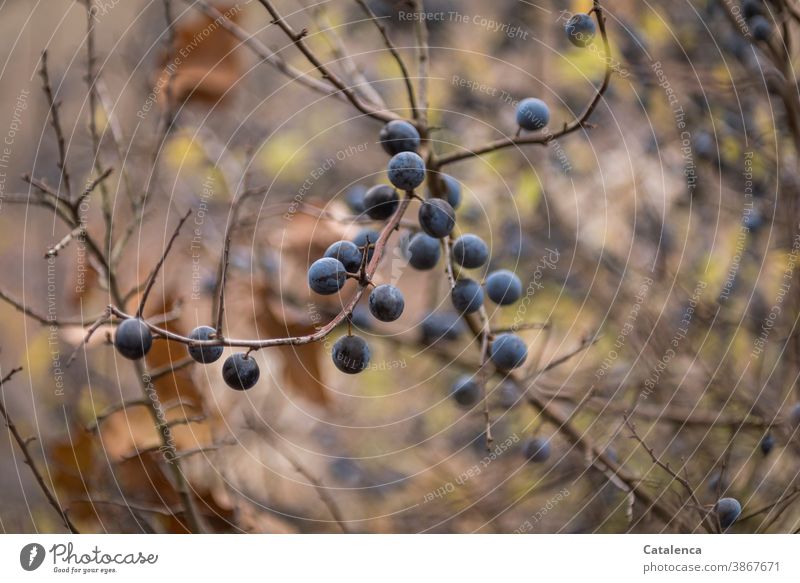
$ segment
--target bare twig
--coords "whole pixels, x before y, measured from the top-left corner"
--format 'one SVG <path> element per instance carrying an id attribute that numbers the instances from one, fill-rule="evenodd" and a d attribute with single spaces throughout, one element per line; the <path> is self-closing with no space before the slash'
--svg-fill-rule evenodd
<path id="1" fill-rule="evenodd" d="M 0 380 L 0 392 L 3 392 L 0 402 L 0 413 L 4 419 L 14 440 L 15 440 L 25 459 L 25 463 L 29 466 L 40 488 L 48 501 L 60 517 L 62 521 L 69 531 L 74 534 L 79 534 L 78 530 L 58 501 L 54 493 L 45 481 L 44 478 L 38 469 L 36 463 L 28 449 L 29 440 L 23 439 L 13 421 L 9 415 L 5 406 L 4 389 L 6 384 L 14 375 L 22 370 L 21 366 L 12 370 Z"/>
<path id="2" fill-rule="evenodd" d="M 183 216 L 176 227 L 159 260 L 152 270 L 147 283 L 144 289 L 140 303 L 136 313 L 136 317 L 141 317 L 145 308 L 146 302 L 159 272 L 165 261 L 175 241 L 178 236 L 183 225 L 192 213 L 191 208 Z"/>
<path id="3" fill-rule="evenodd" d="M 62 179 L 66 192 L 66 200 L 72 202 L 72 193 L 70 181 L 70 177 L 67 164 L 67 151 L 66 142 L 59 114 L 59 108 L 60 104 L 55 100 L 47 64 L 47 60 L 48 54 L 46 50 L 42 52 L 40 74 L 43 84 L 43 89 L 47 98 L 51 123 L 56 135 L 58 151 L 58 160 L 57 164 L 61 172 Z"/>

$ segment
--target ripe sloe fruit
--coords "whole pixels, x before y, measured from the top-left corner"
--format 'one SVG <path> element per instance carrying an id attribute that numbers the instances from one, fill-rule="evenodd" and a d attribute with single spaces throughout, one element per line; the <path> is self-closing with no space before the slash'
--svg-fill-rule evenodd
<path id="1" fill-rule="evenodd" d="M 324 257 L 314 262 L 310 267 L 308 273 L 308 280 L 310 288 L 315 292 L 322 295 L 329 295 L 337 293 L 346 284 L 347 274 L 345 267 L 340 260 L 329 257 Z"/>
<path id="2" fill-rule="evenodd" d="M 425 232 L 432 237 L 440 239 L 449 235 L 452 231 L 455 225 L 455 213 L 451 205 L 447 202 L 441 199 L 427 199 L 421 204 L 418 217 L 420 225 Z"/>
<path id="3" fill-rule="evenodd" d="M 513 272 L 506 270 L 499 270 L 489 274 L 486 280 L 486 289 L 488 297 L 494 302 L 500 305 L 509 305 L 519 300 L 522 295 L 522 284 L 519 278 Z"/>
<path id="4" fill-rule="evenodd" d="M 423 183 L 425 176 L 425 164 L 421 157 L 412 152 L 401 152 L 393 157 L 389 162 L 387 171 L 390 182 L 397 188 L 406 191 L 412 191 Z"/>
<path id="5" fill-rule="evenodd" d="M 541 100 L 537 98 L 525 98 L 518 104 L 516 112 L 516 120 L 518 125 L 525 130 L 534 131 L 539 130 L 547 126 L 550 120 L 550 112 L 548 106 Z"/>
<path id="6" fill-rule="evenodd" d="M 576 14 L 569 19 L 565 26 L 565 31 L 570 42 L 575 46 L 583 48 L 589 45 L 596 35 L 596 26 L 594 21 L 590 15 L 584 14 Z"/>
<path id="7" fill-rule="evenodd" d="M 414 268 L 420 270 L 428 270 L 434 268 L 437 264 L 441 255 L 441 245 L 439 240 L 430 236 L 425 233 L 417 233 L 411 239 L 408 246 L 408 254 L 409 264 Z"/>
<path id="8" fill-rule="evenodd" d="M 723 498 L 718 501 L 715 508 L 720 524 L 723 529 L 727 529 L 734 524 L 741 514 L 742 508 L 738 500 L 729 497 L 727 498 Z"/>
<path id="9" fill-rule="evenodd" d="M 325 258 L 332 258 L 340 261 L 348 273 L 357 273 L 360 269 L 362 258 L 362 254 L 357 245 L 348 241 L 340 241 L 331 245 L 326 251 L 324 255 Z"/>
<path id="10" fill-rule="evenodd" d="M 335 365 L 339 370 L 347 374 L 356 374 L 361 372 L 368 367 L 371 355 L 369 347 L 364 339 L 357 336 L 348 335 L 340 338 L 334 345 L 332 353 L 332 358 Z"/>
<path id="11" fill-rule="evenodd" d="M 254 358 L 246 355 L 245 353 L 235 353 L 227 358 L 223 366 L 222 375 L 225 382 L 230 388 L 241 391 L 247 390 L 253 387 L 258 382 L 260 375 L 260 370 Z"/>
<path id="12" fill-rule="evenodd" d="M 775 445 L 775 440 L 771 433 L 767 433 L 762 439 L 760 443 L 760 448 L 764 456 L 767 456 L 773 449 Z"/>
<path id="13" fill-rule="evenodd" d="M 479 385 L 473 377 L 464 375 L 458 378 L 452 387 L 451 394 L 454 400 L 462 407 L 470 407 L 477 403 L 481 395 L 481 390 Z"/>
<path id="14" fill-rule="evenodd" d="M 192 359 L 200 363 L 209 364 L 217 361 L 223 354 L 223 346 L 193 346 L 189 345 L 188 352 Z M 190 337 L 194 340 L 199 340 L 203 341 L 208 340 L 215 334 L 216 330 L 209 326 L 201 326 L 196 328 L 191 332 Z"/>
<path id="15" fill-rule="evenodd" d="M 465 268 L 477 268 L 483 266 L 488 259 L 489 255 L 488 245 L 479 237 L 473 234 L 465 234 L 454 242 L 453 249 L 453 259 L 461 266 Z"/>
<path id="16" fill-rule="evenodd" d="M 374 254 L 374 246 L 381 235 L 376 231 L 371 229 L 363 229 L 354 237 L 353 242 L 357 247 L 362 248 L 367 247 L 368 241 L 371 246 L 369 250 L 367 261 L 371 261 Z"/>
<path id="17" fill-rule="evenodd" d="M 492 342 L 491 351 L 491 360 L 500 370 L 511 370 L 522 366 L 527 358 L 527 347 L 523 341 L 518 336 L 511 334 L 501 334 Z"/>
<path id="18" fill-rule="evenodd" d="M 551 452 L 551 446 L 548 440 L 542 438 L 534 437 L 526 441 L 523 446 L 523 454 L 528 461 L 536 463 L 541 463 L 545 462 L 550 458 Z"/>
<path id="19" fill-rule="evenodd" d="M 123 357 L 132 360 L 137 360 L 143 358 L 149 351 L 152 345 L 153 338 L 152 334 L 144 321 L 138 318 L 129 318 L 122 321 L 117 328 L 115 334 L 114 343 L 117 350 Z"/>
<path id="20" fill-rule="evenodd" d="M 399 200 L 398 192 L 391 186 L 383 184 L 374 186 L 367 191 L 364 200 L 365 213 L 371 218 L 375 220 L 383 220 L 387 219 L 393 215 L 397 208 Z"/>
<path id="21" fill-rule="evenodd" d="M 410 122 L 399 120 L 394 120 L 387 123 L 381 130 L 379 136 L 379 140 L 383 148 L 389 155 L 393 156 L 402 152 L 416 152 L 420 144 L 420 136 L 416 128 Z"/>
<path id="22" fill-rule="evenodd" d="M 379 286 L 372 290 L 369 297 L 369 309 L 373 316 L 379 320 L 385 322 L 391 322 L 396 320 L 402 315 L 405 304 L 403 296 L 399 289 L 391 285 L 385 284 Z"/>
<path id="23" fill-rule="evenodd" d="M 464 278 L 457 281 L 451 292 L 451 299 L 454 307 L 460 313 L 473 313 L 479 310 L 483 304 L 484 298 L 483 290 L 478 282 L 468 278 Z"/>

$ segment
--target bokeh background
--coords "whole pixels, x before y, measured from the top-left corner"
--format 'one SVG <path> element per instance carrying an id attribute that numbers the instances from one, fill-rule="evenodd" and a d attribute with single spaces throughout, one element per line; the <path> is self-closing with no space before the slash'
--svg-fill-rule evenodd
<path id="1" fill-rule="evenodd" d="M 186 367 L 184 347 L 158 340 L 146 363 L 150 373 L 178 368 L 153 382 L 157 398 L 165 407 L 194 501 L 208 529 L 217 532 L 649 532 L 702 530 L 699 517 L 722 496 L 735 496 L 745 508 L 735 532 L 794 532 L 800 527 L 797 424 L 798 331 L 798 90 L 794 75 L 799 10 L 792 1 L 752 2 L 748 21 L 738 0 L 604 1 L 612 59 L 605 60 L 601 43 L 582 50 L 567 42 L 562 11 L 588 11 L 592 2 L 430 0 L 430 114 L 432 147 L 438 153 L 457 152 L 515 133 L 514 106 L 522 97 L 541 97 L 552 109 L 552 130 L 578 117 L 593 98 L 608 64 L 615 73 L 587 128 L 544 145 L 521 146 L 458 162 L 445 169 L 463 185 L 456 232 L 478 233 L 491 247 L 490 267 L 516 270 L 527 290 L 526 301 L 489 312 L 496 329 L 523 323 L 530 356 L 517 386 L 493 375 L 487 387 L 494 443 L 487 452 L 483 407 L 464 411 L 448 395 L 454 379 L 477 368 L 480 347 L 469 335 L 425 345 L 423 319 L 450 310 L 445 270 L 414 272 L 402 253 L 415 213 L 394 237 L 378 276 L 404 290 L 407 310 L 398 323 L 381 325 L 359 307 L 354 324 L 371 344 L 374 367 L 353 378 L 336 372 L 329 355 L 334 335 L 325 343 L 260 351 L 261 381 L 251 392 L 235 393 L 221 383 L 220 365 Z M 381 126 L 338 100 L 315 93 L 256 56 L 264 48 L 313 79 L 319 77 L 255 1 L 212 3 L 253 39 L 243 43 L 191 1 L 96 1 L 90 18 L 81 2 L 7 0 L 0 5 L 0 139 L 4 139 L 0 231 L 1 291 L 37 313 L 86 324 L 53 329 L 0 302 L 0 367 L 25 369 L 3 386 L 2 401 L 24 436 L 48 484 L 81 530 L 96 532 L 186 532 L 176 482 L 157 450 L 159 443 L 148 408 L 138 404 L 110 413 L 117 402 L 142 399 L 141 377 L 109 344 L 110 327 L 101 328 L 68 368 L 65 364 L 111 296 L 82 246 L 72 243 L 51 261 L 42 256 L 69 231 L 48 211 L 23 201 L 33 191 L 22 174 L 60 185 L 59 157 L 39 72 L 44 49 L 66 136 L 69 172 L 78 190 L 97 173 L 90 121 L 100 130 L 99 166 L 115 169 L 107 184 L 114 243 L 129 237 L 115 260 L 119 284 L 136 306 L 136 286 L 148 276 L 184 211 L 194 211 L 166 262 L 149 304 L 149 316 L 169 313 L 169 328 L 183 333 L 212 321 L 212 294 L 233 199 L 246 191 L 233 240 L 224 325 L 232 337 L 266 338 L 309 333 L 336 314 L 343 299 L 314 296 L 305 285 L 305 269 L 333 242 L 371 226 L 348 209 L 347 198 L 385 179 L 386 156 L 376 140 Z M 343 77 L 400 115 L 410 116 L 402 76 L 377 31 L 355 1 L 283 1 L 275 3 L 318 55 Z M 0 526 L 4 532 L 50 532 L 63 530 L 13 442 L 0 438 Z M 369 1 L 415 75 L 415 37 L 406 2 Z M 584 447 L 588 441 L 614 459 L 676 517 L 666 521 L 628 493 Z M 554 454 L 545 464 L 527 463 L 520 449 L 533 435 L 550 440 Z M 89 232 L 104 237 L 103 204 L 94 191 L 84 215 Z M 93 31 L 98 99 L 87 99 L 87 22 Z M 580 441 L 529 401 L 530 394 L 571 424 Z M 176 69 L 164 69 L 185 47 L 192 47 Z M 626 411 L 652 456 L 624 423 Z M 766 456 L 760 447 L 766 434 L 776 442 Z M 131 201 L 147 192 L 142 216 Z"/>

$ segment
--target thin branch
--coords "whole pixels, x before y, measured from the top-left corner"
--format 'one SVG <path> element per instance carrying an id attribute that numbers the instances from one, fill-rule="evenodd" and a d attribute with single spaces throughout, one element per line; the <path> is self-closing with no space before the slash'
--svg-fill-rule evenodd
<path id="1" fill-rule="evenodd" d="M 180 220 L 174 231 L 159 260 L 153 269 L 148 279 L 147 285 L 145 286 L 139 306 L 136 313 L 136 317 L 141 318 L 148 298 L 158 274 L 166 259 L 175 241 L 178 236 L 183 225 L 192 213 L 190 208 Z"/>
<path id="2" fill-rule="evenodd" d="M 424 8 L 420 0 L 410 0 L 416 14 L 415 23 L 415 36 L 417 47 L 418 75 L 418 105 L 415 118 L 420 128 L 425 135 L 422 137 L 427 138 L 428 128 L 428 91 L 430 71 L 430 57 L 429 52 L 427 23 L 424 14 Z"/>
<path id="3" fill-rule="evenodd" d="M 0 391 L 3 397 L 0 401 L 0 411 L 13 438 L 16 442 L 22 453 L 41 490 L 50 504 L 61 518 L 64 524 L 71 533 L 76 534 L 80 533 L 69 517 L 64 509 L 60 505 L 54 493 L 47 484 L 39 471 L 33 458 L 28 449 L 29 440 L 23 439 L 7 411 L 5 404 L 4 391 L 5 385 L 14 375 L 23 369 L 20 367 L 11 370 L 7 375 L 0 380 Z"/>
<path id="4" fill-rule="evenodd" d="M 654 464 L 661 468 L 675 480 L 679 482 L 687 492 L 693 504 L 701 516 L 701 520 L 708 532 L 714 532 L 718 530 L 711 519 L 709 517 L 709 513 L 703 511 L 704 506 L 697 497 L 695 493 L 695 489 L 684 476 L 672 470 L 669 463 L 663 462 L 651 447 L 638 435 L 635 425 L 630 419 L 630 415 L 626 414 L 623 417 L 625 424 L 631 432 L 631 437 L 638 442 L 651 458 Z"/>
<path id="5" fill-rule="evenodd" d="M 47 259 L 58 256 L 59 252 L 66 248 L 71 241 L 85 233 L 85 229 L 81 224 L 75 228 L 66 235 L 55 245 L 47 250 L 44 255 L 44 258 Z"/>
<path id="6" fill-rule="evenodd" d="M 520 136 L 505 137 L 476 148 L 438 156 L 436 160 L 436 167 L 439 168 L 468 158 L 475 157 L 507 148 L 525 145 L 548 145 L 553 141 L 583 128 L 589 127 L 589 119 L 603 98 L 608 88 L 614 70 L 607 33 L 605 16 L 599 0 L 594 0 L 593 11 L 598 23 L 598 27 L 604 48 L 604 59 L 606 66 L 603 80 L 593 98 L 580 117 L 571 123 L 565 125 L 560 131 L 553 133 L 548 131 L 531 136 L 524 137 Z"/>
<path id="7" fill-rule="evenodd" d="M 59 114 L 59 108 L 60 104 L 56 101 L 54 96 L 47 64 L 47 58 L 48 54 L 46 50 L 42 52 L 40 74 L 43 84 L 43 88 L 48 102 L 51 124 L 57 137 L 58 157 L 57 165 L 60 170 L 63 183 L 67 194 L 66 199 L 71 202 L 72 198 L 72 193 L 67 163 L 66 142 Z"/>
<path id="8" fill-rule="evenodd" d="M 413 83 L 407 67 L 399 52 L 389 36 L 386 28 L 369 6 L 364 0 L 355 0 L 362 9 L 369 17 L 379 31 L 384 41 L 384 43 L 400 69 L 402 78 L 403 78 L 413 118 L 417 119 L 419 114 L 417 101 Z"/>
<path id="9" fill-rule="evenodd" d="M 363 102 L 353 89 L 349 87 L 318 58 L 303 40 L 307 33 L 306 28 L 297 33 L 280 14 L 269 0 L 257 0 L 268 11 L 276 25 L 282 30 L 295 46 L 318 71 L 326 79 L 338 89 L 357 110 L 370 117 L 386 122 L 401 118 L 397 115 L 384 109 L 379 110 Z"/>

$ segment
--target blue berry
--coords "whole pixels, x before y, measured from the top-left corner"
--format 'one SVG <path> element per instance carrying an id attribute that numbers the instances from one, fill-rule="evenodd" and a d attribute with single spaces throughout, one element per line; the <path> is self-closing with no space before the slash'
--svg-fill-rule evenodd
<path id="1" fill-rule="evenodd" d="M 769 41 L 772 35 L 772 26 L 768 20 L 764 16 L 756 15 L 750 20 L 749 24 L 753 37 L 756 41 L 767 42 Z"/>
<path id="2" fill-rule="evenodd" d="M 735 523 L 741 514 L 742 508 L 738 500 L 729 497 L 727 498 L 723 498 L 718 501 L 715 508 L 721 527 L 726 530 Z"/>
<path id="3" fill-rule="evenodd" d="M 494 302 L 500 305 L 511 305 L 522 297 L 522 284 L 519 278 L 513 272 L 506 270 L 499 270 L 489 274 L 486 280 L 486 289 L 488 297 Z"/>
<path id="4" fill-rule="evenodd" d="M 420 136 L 416 128 L 410 122 L 399 120 L 394 120 L 387 123 L 381 130 L 379 136 L 379 140 L 383 148 L 388 154 L 392 156 L 402 152 L 416 152 L 420 144 Z"/>
<path id="5" fill-rule="evenodd" d="M 792 426 L 796 428 L 800 428 L 800 402 L 799 404 L 794 405 L 791 411 L 789 416 Z"/>
<path id="6" fill-rule="evenodd" d="M 223 346 L 194 346 L 190 345 L 187 350 L 192 359 L 200 363 L 209 364 L 217 361 L 223 354 Z M 190 339 L 205 341 L 210 339 L 216 333 L 215 329 L 209 326 L 201 326 L 194 329 L 190 335 Z"/>
<path id="7" fill-rule="evenodd" d="M 523 454 L 527 460 L 536 463 L 542 463 L 547 461 L 551 455 L 551 446 L 548 440 L 535 437 L 526 441 L 523 446 Z"/>
<path id="8" fill-rule="evenodd" d="M 418 217 L 420 225 L 425 232 L 432 237 L 440 239 L 450 235 L 455 225 L 455 213 L 451 205 L 447 202 L 441 199 L 427 199 L 422 203 L 419 212 Z"/>
<path id="9" fill-rule="evenodd" d="M 449 175 L 443 173 L 438 176 L 443 188 L 442 197 L 445 200 L 455 209 L 460 206 L 462 198 L 462 191 L 461 184 L 456 179 Z"/>
<path id="10" fill-rule="evenodd" d="M 245 353 L 235 353 L 227 358 L 223 366 L 222 375 L 224 381 L 230 388 L 241 391 L 247 390 L 253 387 L 258 382 L 260 375 L 260 370 L 254 358 L 246 355 Z"/>
<path id="11" fill-rule="evenodd" d="M 505 380 L 495 389 L 499 406 L 505 409 L 509 409 L 515 406 L 520 400 L 520 393 L 515 383 L 510 380 Z"/>
<path id="12" fill-rule="evenodd" d="M 375 220 L 385 220 L 392 216 L 398 207 L 399 197 L 397 191 L 392 187 L 388 185 L 376 185 L 369 189 L 366 194 L 364 200 L 365 211 L 368 216 Z"/>
<path id="13" fill-rule="evenodd" d="M 542 129 L 550 122 L 550 112 L 548 107 L 542 100 L 535 98 L 525 98 L 518 104 L 516 112 L 516 120 L 518 125 L 525 130 L 533 131 Z"/>
<path id="14" fill-rule="evenodd" d="M 406 191 L 412 191 L 423 183 L 425 178 L 425 164 L 421 157 L 412 152 L 401 152 L 393 157 L 389 162 L 388 167 L 388 176 L 391 183 L 397 188 Z"/>
<path id="15" fill-rule="evenodd" d="M 456 240 L 453 246 L 453 258 L 456 263 L 465 268 L 477 268 L 482 266 L 487 262 L 489 255 L 489 249 L 485 242 L 478 236 L 471 234 L 466 234 Z"/>
<path id="16" fill-rule="evenodd" d="M 501 334 L 492 342 L 491 349 L 491 360 L 499 369 L 507 371 L 522 366 L 527 358 L 527 346 L 519 337 L 512 334 Z"/>
<path id="17" fill-rule="evenodd" d="M 575 46 L 583 48 L 590 45 L 596 34 L 596 25 L 592 17 L 586 14 L 576 14 L 569 19 L 565 26 L 565 31 L 570 42 Z"/>
<path id="18" fill-rule="evenodd" d="M 440 341 L 454 341 L 458 339 L 464 331 L 465 327 L 463 322 L 457 314 L 450 312 L 436 312 L 428 315 L 421 323 L 421 343 L 425 345 L 432 345 Z"/>
<path id="19" fill-rule="evenodd" d="M 760 447 L 762 452 L 764 456 L 767 456 L 773 449 L 775 445 L 775 440 L 771 433 L 767 433 L 762 439 L 760 443 Z"/>
<path id="20" fill-rule="evenodd" d="M 414 268 L 420 270 L 428 270 L 434 268 L 437 264 L 441 255 L 441 246 L 440 241 L 424 233 L 417 233 L 411 239 L 409 243 L 407 253 L 410 265 Z"/>
<path id="21" fill-rule="evenodd" d="M 372 245 L 369 249 L 367 262 L 371 261 L 374 254 L 374 246 L 380 237 L 380 233 L 371 229 L 362 229 L 354 238 L 352 242 L 358 247 L 363 250 L 368 244 Z"/>
<path id="22" fill-rule="evenodd" d="M 348 335 L 340 338 L 334 345 L 332 353 L 333 362 L 338 369 L 347 374 L 356 374 L 361 372 L 368 367 L 371 355 L 369 347 L 363 338 L 356 336 Z"/>
<path id="23" fill-rule="evenodd" d="M 483 304 L 484 298 L 483 291 L 479 283 L 471 279 L 464 278 L 457 281 L 451 292 L 451 299 L 454 307 L 460 313 L 473 313 L 479 310 Z"/>
<path id="24" fill-rule="evenodd" d="M 352 325 L 361 330 L 368 330 L 372 329 L 372 324 L 373 322 L 370 316 L 370 313 L 368 308 L 362 304 L 358 304 L 352 311 L 351 318 Z"/>
<path id="25" fill-rule="evenodd" d="M 360 269 L 362 258 L 362 253 L 355 243 L 347 241 L 340 241 L 331 245 L 326 251 L 324 255 L 325 258 L 331 258 L 340 261 L 348 273 L 357 273 Z"/>
<path id="26" fill-rule="evenodd" d="M 148 327 L 143 320 L 136 318 L 130 318 L 122 321 L 117 328 L 115 334 L 114 343 L 117 350 L 123 357 L 132 360 L 137 360 L 143 358 L 149 351 L 152 345 L 153 337 Z"/>
<path id="27" fill-rule="evenodd" d="M 345 197 L 346 204 L 353 214 L 359 215 L 365 211 L 364 200 L 366 189 L 363 185 L 355 185 L 346 192 Z"/>
<path id="28" fill-rule="evenodd" d="M 379 320 L 385 322 L 391 322 L 396 320 L 402 315 L 405 305 L 403 295 L 397 287 L 385 284 L 377 287 L 370 293 L 369 300 L 369 309 L 373 316 Z"/>
<path id="29" fill-rule="evenodd" d="M 329 295 L 337 293 L 346 284 L 347 272 L 341 261 L 330 257 L 324 257 L 314 262 L 309 269 L 308 274 L 308 280 L 310 288 L 315 292 L 322 295 Z"/>
<path id="30" fill-rule="evenodd" d="M 476 404 L 480 398 L 481 394 L 481 390 L 480 386 L 473 377 L 467 376 L 463 376 L 458 378 L 451 388 L 451 395 L 458 404 L 463 407 L 470 407 Z"/>

